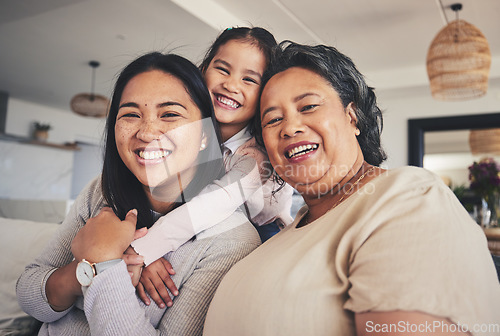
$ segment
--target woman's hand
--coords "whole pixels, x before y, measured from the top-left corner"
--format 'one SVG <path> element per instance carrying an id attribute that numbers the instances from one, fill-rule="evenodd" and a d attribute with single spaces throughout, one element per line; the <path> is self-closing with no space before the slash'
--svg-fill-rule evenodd
<path id="1" fill-rule="evenodd" d="M 165 308 L 165 305 L 169 307 L 173 304 L 172 300 L 167 290 L 168 289 L 174 296 L 178 296 L 178 290 L 171 278 L 170 275 L 176 274 L 169 262 L 163 258 L 160 258 L 143 269 L 140 279 L 140 282 L 137 287 L 137 292 L 142 301 L 148 306 L 151 302 L 146 294 L 146 290 L 159 308 Z"/>
<path id="2" fill-rule="evenodd" d="M 109 207 L 104 207 L 96 217 L 90 218 L 81 230 L 76 235 L 72 243 L 71 250 L 76 260 L 80 260 L 84 259 L 94 263 L 122 258 L 123 253 L 128 247 L 134 238 L 136 229 L 137 213 L 135 209 L 128 212 L 126 216 L 125 220 L 121 221 Z"/>

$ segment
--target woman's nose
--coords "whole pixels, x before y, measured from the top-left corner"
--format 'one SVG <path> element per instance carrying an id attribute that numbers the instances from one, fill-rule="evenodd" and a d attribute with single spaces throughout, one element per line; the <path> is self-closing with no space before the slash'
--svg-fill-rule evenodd
<path id="1" fill-rule="evenodd" d="M 150 121 L 145 121 L 141 123 L 140 127 L 137 133 L 137 138 L 144 142 L 148 143 L 157 140 L 159 140 L 163 133 L 160 127 L 160 121 L 156 120 L 148 120 Z"/>
<path id="2" fill-rule="evenodd" d="M 282 138 L 293 137 L 298 134 L 304 132 L 304 126 L 300 117 L 301 116 L 295 115 L 290 115 L 285 117 L 282 121 L 282 126 L 281 130 L 280 135 Z"/>

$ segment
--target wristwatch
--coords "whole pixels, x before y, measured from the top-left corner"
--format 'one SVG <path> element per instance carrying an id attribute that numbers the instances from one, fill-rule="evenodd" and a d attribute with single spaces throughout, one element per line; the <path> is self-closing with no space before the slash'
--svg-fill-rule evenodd
<path id="1" fill-rule="evenodd" d="M 82 259 L 78 264 L 76 270 L 76 277 L 79 283 L 83 286 L 88 287 L 92 282 L 94 277 L 98 274 L 120 262 L 123 259 L 115 259 L 107 261 L 96 263 L 92 263 L 84 259 Z"/>

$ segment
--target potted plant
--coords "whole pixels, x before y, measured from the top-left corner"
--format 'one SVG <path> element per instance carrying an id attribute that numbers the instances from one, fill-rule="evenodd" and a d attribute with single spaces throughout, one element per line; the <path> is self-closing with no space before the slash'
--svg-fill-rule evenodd
<path id="1" fill-rule="evenodd" d="M 52 128 L 50 124 L 46 123 L 41 123 L 37 121 L 38 122 L 34 122 L 34 138 L 39 141 L 47 141 L 48 137 L 49 136 L 48 131 Z"/>

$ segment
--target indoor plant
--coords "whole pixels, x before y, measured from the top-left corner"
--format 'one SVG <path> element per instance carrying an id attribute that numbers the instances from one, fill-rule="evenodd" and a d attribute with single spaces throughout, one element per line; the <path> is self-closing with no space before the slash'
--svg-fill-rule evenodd
<path id="1" fill-rule="evenodd" d="M 500 167 L 496 161 L 492 158 L 484 158 L 478 162 L 474 162 L 469 168 L 470 189 L 483 199 L 482 220 L 482 225 L 484 226 L 497 225 L 500 214 L 500 208 L 499 204 L 500 200 Z"/>
<path id="2" fill-rule="evenodd" d="M 48 138 L 48 131 L 52 128 L 50 124 L 46 123 L 41 123 L 37 121 L 35 122 L 34 123 L 34 138 L 39 141 L 46 141 Z"/>

